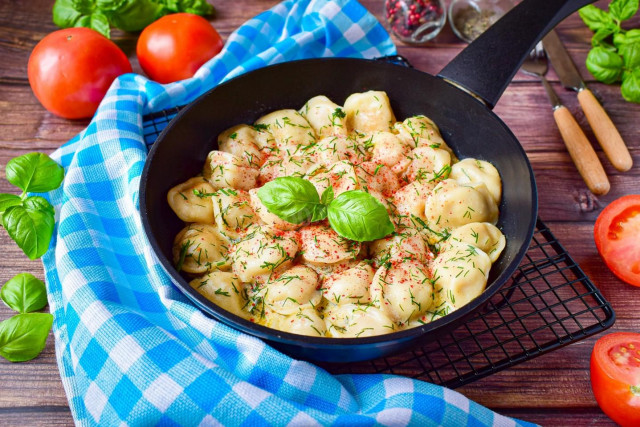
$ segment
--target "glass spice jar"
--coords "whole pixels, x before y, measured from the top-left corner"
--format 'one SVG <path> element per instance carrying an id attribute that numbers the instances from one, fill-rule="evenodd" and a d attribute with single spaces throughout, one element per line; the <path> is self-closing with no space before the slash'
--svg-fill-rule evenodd
<path id="1" fill-rule="evenodd" d="M 513 7 L 517 0 L 453 0 L 449 6 L 448 17 L 454 34 L 464 41 L 471 42 L 492 25 L 508 11 Z"/>
<path id="2" fill-rule="evenodd" d="M 441 30 L 444 26 L 446 21 L 446 15 L 444 5 L 442 0 L 385 0 L 385 7 L 386 17 L 389 29 L 402 41 L 406 43 L 419 45 L 427 42 L 435 37 Z"/>

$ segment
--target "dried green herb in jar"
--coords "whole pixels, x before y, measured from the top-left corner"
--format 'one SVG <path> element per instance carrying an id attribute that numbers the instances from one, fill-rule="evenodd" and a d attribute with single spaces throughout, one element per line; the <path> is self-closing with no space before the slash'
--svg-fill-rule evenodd
<path id="1" fill-rule="evenodd" d="M 453 23 L 462 38 L 470 42 L 479 36 L 483 32 L 496 22 L 500 16 L 495 11 L 489 10 L 478 10 L 470 6 L 459 10 L 453 18 Z"/>

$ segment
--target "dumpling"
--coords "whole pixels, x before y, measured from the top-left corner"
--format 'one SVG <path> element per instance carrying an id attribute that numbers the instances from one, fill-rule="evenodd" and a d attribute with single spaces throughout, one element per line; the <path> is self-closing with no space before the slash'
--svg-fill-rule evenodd
<path id="1" fill-rule="evenodd" d="M 459 185 L 456 180 L 448 179 L 439 183 L 430 194 L 425 203 L 425 215 L 427 219 L 427 223 L 431 230 L 437 233 L 446 230 L 450 230 L 472 222 L 488 222 L 495 224 L 498 218 L 498 207 L 483 183 L 473 186 Z"/>
<path id="2" fill-rule="evenodd" d="M 331 303 L 336 304 L 359 303 L 368 304 L 371 300 L 369 290 L 374 274 L 373 268 L 364 261 L 345 271 L 332 274 L 324 281 L 322 288 L 322 295 Z"/>
<path id="3" fill-rule="evenodd" d="M 309 177 L 310 182 L 316 187 L 318 194 L 322 194 L 331 185 L 333 189 L 334 197 L 346 191 L 356 190 L 360 188 L 357 174 L 353 165 L 347 161 L 339 161 L 325 168 L 317 169 L 314 174 Z"/>
<path id="4" fill-rule="evenodd" d="M 389 132 L 375 132 L 370 139 L 373 146 L 372 151 L 372 156 L 371 161 L 377 164 L 383 164 L 389 167 L 395 174 L 399 175 L 405 171 L 411 161 L 409 154 L 412 148 L 404 143 L 393 134 Z"/>
<path id="5" fill-rule="evenodd" d="M 360 251 L 361 245 L 359 242 L 349 240 L 342 237 L 335 232 L 332 228 L 321 222 L 301 228 L 299 232 L 302 251 L 302 258 L 305 262 L 313 264 L 333 264 L 338 262 L 356 258 Z"/>
<path id="6" fill-rule="evenodd" d="M 267 182 L 274 180 L 275 178 L 289 176 L 302 177 L 311 169 L 316 167 L 316 163 L 311 156 L 289 156 L 285 157 L 269 156 L 260 169 L 259 176 L 259 181 L 260 185 L 264 185 Z"/>
<path id="7" fill-rule="evenodd" d="M 212 197 L 214 217 L 219 231 L 230 239 L 237 239 L 245 232 L 247 228 L 258 220 L 258 217 L 251 208 L 249 194 L 245 191 L 241 190 L 225 189 L 224 188 L 217 191 Z"/>
<path id="8" fill-rule="evenodd" d="M 268 227 L 284 231 L 291 231 L 299 228 L 304 224 L 297 224 L 291 223 L 280 218 L 276 215 L 268 211 L 267 207 L 263 205 L 257 194 L 258 189 L 252 189 L 249 191 L 250 203 L 251 207 L 258 216 L 261 221 Z"/>
<path id="9" fill-rule="evenodd" d="M 436 124 L 430 119 L 422 114 L 405 119 L 403 122 L 394 124 L 394 130 L 398 133 L 398 137 L 406 144 L 415 148 L 424 146 L 439 149 L 443 149 L 453 154 L 451 150 L 444 141 Z"/>
<path id="10" fill-rule="evenodd" d="M 495 167 L 491 163 L 481 160 L 470 158 L 466 158 L 455 164 L 451 168 L 450 178 L 454 179 L 463 185 L 475 183 L 484 183 L 496 203 L 500 203 L 501 197 L 501 181 L 499 173 Z"/>
<path id="11" fill-rule="evenodd" d="M 214 271 L 204 276 L 194 279 L 189 283 L 191 287 L 210 301 L 230 312 L 244 318 L 248 318 L 248 312 L 243 309 L 247 302 L 244 296 L 243 285 L 239 278 L 232 273 L 221 271 Z"/>
<path id="12" fill-rule="evenodd" d="M 350 303 L 334 306 L 325 313 L 325 317 L 327 336 L 339 338 L 348 338 L 373 336 L 387 334 L 395 330 L 396 326 L 383 310 L 372 305 L 356 304 Z"/>
<path id="13" fill-rule="evenodd" d="M 281 155 L 288 156 L 294 156 L 301 153 L 306 148 L 313 145 L 316 141 L 315 132 L 307 120 L 298 111 L 291 109 L 284 109 L 275 111 L 259 118 L 255 123 L 258 126 L 266 126 L 275 140 L 278 149 Z"/>
<path id="14" fill-rule="evenodd" d="M 389 99 L 386 93 L 382 91 L 369 91 L 362 93 L 355 93 L 351 95 L 345 100 L 344 109 L 346 113 L 347 125 L 350 131 L 366 132 L 381 131 L 389 131 L 396 121 Z"/>
<path id="15" fill-rule="evenodd" d="M 421 146 L 411 151 L 409 157 L 411 160 L 404 174 L 407 182 L 419 181 L 438 182 L 448 178 L 451 170 L 451 156 L 449 152 L 442 149 L 438 149 L 427 146 Z"/>
<path id="16" fill-rule="evenodd" d="M 492 263 L 496 261 L 502 252 L 506 244 L 506 240 L 504 235 L 497 227 L 492 224 L 484 222 L 485 223 L 473 223 L 467 224 L 453 230 L 447 242 L 448 244 L 461 243 L 476 246 L 488 255 Z"/>
<path id="17" fill-rule="evenodd" d="M 289 268 L 299 249 L 299 242 L 296 232 L 281 232 L 271 231 L 259 226 L 252 226 L 241 240 L 232 245 L 229 255 L 233 272 L 244 282 L 250 282 L 263 275 L 270 277 L 278 272 Z"/>
<path id="18" fill-rule="evenodd" d="M 419 317 L 433 304 L 433 287 L 431 283 L 427 268 L 423 263 L 411 260 L 404 260 L 381 266 L 377 271 L 372 281 L 371 290 L 373 303 L 380 307 L 385 314 L 398 325 L 405 325 L 411 320 Z"/>
<path id="19" fill-rule="evenodd" d="M 293 314 L 298 311 L 301 305 L 309 304 L 314 307 L 318 306 L 321 300 L 322 296 L 321 292 L 317 289 L 318 281 L 318 274 L 312 269 L 303 265 L 296 265 L 272 277 L 266 282 L 261 290 L 262 300 L 270 310 L 275 311 L 281 314 Z"/>
<path id="20" fill-rule="evenodd" d="M 268 327 L 290 333 L 309 336 L 325 336 L 326 332 L 326 327 L 325 322 L 311 305 L 306 305 L 298 308 L 295 313 L 286 315 L 276 312 L 270 312 L 266 314 L 264 324 Z"/>
<path id="21" fill-rule="evenodd" d="M 426 223 L 425 208 L 426 200 L 429 195 L 436 185 L 435 183 L 426 181 L 415 181 L 401 188 L 395 192 L 391 201 L 396 221 L 402 228 L 420 228 L 420 222 Z"/>
<path id="22" fill-rule="evenodd" d="M 490 257 L 480 249 L 472 245 L 459 243 L 453 245 L 446 250 L 439 253 L 432 264 L 432 275 L 436 291 L 443 289 L 438 293 L 455 309 L 460 308 L 481 294 L 485 289 L 491 265 Z"/>
<path id="23" fill-rule="evenodd" d="M 258 132 L 252 127 L 245 124 L 241 124 L 230 128 L 221 133 L 218 137 L 218 147 L 220 151 L 226 152 L 244 160 L 246 166 L 254 168 L 260 168 L 265 160 L 266 156 L 265 152 L 261 150 L 257 143 L 257 138 Z"/>
<path id="24" fill-rule="evenodd" d="M 380 193 L 386 197 L 392 197 L 394 192 L 400 188 L 401 184 L 399 179 L 393 171 L 389 167 L 384 164 L 380 164 L 370 161 L 355 166 L 355 170 L 359 180 L 360 188 L 366 191 L 372 190 Z"/>
<path id="25" fill-rule="evenodd" d="M 414 260 L 425 264 L 430 258 L 430 253 L 422 237 L 415 229 L 407 228 L 381 239 L 369 243 L 370 256 L 373 260 L 375 265 L 379 267 L 390 262 L 399 262 L 405 260 Z"/>
<path id="26" fill-rule="evenodd" d="M 334 136 L 347 136 L 346 114 L 342 108 L 323 95 L 310 98 L 301 109 L 300 112 L 307 120 L 315 132 L 318 138 L 322 138 Z"/>
<path id="27" fill-rule="evenodd" d="M 204 178 L 216 189 L 228 187 L 236 189 L 248 190 L 256 186 L 259 171 L 252 167 L 247 166 L 244 160 L 229 153 L 214 150 L 208 154 L 203 171 Z"/>
<path id="28" fill-rule="evenodd" d="M 364 145 L 359 142 L 356 138 L 340 136 L 330 136 L 319 140 L 313 148 L 313 158 L 319 165 L 328 166 L 336 162 L 344 160 L 354 164 L 358 164 L 367 160 L 370 156 Z"/>
<path id="29" fill-rule="evenodd" d="M 206 224 L 193 223 L 188 225 L 179 232 L 174 240 L 173 251 L 173 259 L 177 269 L 192 274 L 203 274 L 215 270 L 227 270 L 229 266 L 228 252 L 229 254 L 229 242 L 227 238 L 220 233 L 214 225 Z"/>
<path id="30" fill-rule="evenodd" d="M 213 223 L 214 215 L 212 201 L 211 197 L 216 190 L 203 177 L 194 177 L 170 189 L 167 195 L 167 199 L 169 204 L 172 209 L 181 220 L 186 222 Z"/>

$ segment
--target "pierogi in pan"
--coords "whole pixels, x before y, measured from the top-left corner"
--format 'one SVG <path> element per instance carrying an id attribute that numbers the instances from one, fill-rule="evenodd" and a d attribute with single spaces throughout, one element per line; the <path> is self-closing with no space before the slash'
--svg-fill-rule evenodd
<path id="1" fill-rule="evenodd" d="M 342 107 L 324 96 L 313 97 L 300 110 L 288 109 L 268 113 L 252 124 L 239 124 L 220 133 L 217 150 L 209 152 L 201 174 L 173 187 L 167 195 L 168 203 L 185 225 L 175 238 L 173 254 L 176 268 L 191 278 L 190 285 L 213 303 L 250 321 L 290 333 L 328 337 L 362 337 L 384 334 L 429 323 L 465 305 L 484 291 L 491 267 L 506 245 L 504 234 L 496 227 L 502 187 L 499 173 L 491 163 L 473 158 L 458 159 L 442 137 L 436 124 L 426 116 L 413 116 L 398 122 L 385 92 L 371 91 L 349 95 Z M 393 232 L 376 240 L 346 238 L 326 219 L 291 222 L 265 205 L 259 189 L 284 177 L 300 177 L 324 199 L 327 193 L 332 197 L 366 191 L 388 215 Z"/>

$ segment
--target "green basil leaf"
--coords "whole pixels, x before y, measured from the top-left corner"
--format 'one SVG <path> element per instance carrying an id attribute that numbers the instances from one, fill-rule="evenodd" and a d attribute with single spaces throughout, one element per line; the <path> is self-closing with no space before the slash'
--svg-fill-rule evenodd
<path id="1" fill-rule="evenodd" d="M 636 69 L 632 71 L 625 74 L 621 87 L 621 92 L 626 101 L 637 103 L 640 103 L 640 69 Z"/>
<path id="2" fill-rule="evenodd" d="M 633 17 L 638 10 L 639 4 L 639 0 L 613 0 L 609 5 L 609 12 L 613 18 L 619 21 L 623 21 Z"/>
<path id="3" fill-rule="evenodd" d="M 610 26 L 606 26 L 598 29 L 594 34 L 592 38 L 591 43 L 593 47 L 599 46 L 603 46 L 607 48 L 611 47 L 611 44 L 604 41 L 613 34 L 619 33 L 620 29 L 617 25 L 612 25 Z"/>
<path id="4" fill-rule="evenodd" d="M 47 338 L 53 322 L 53 316 L 48 313 L 29 313 L 25 314 L 19 314 L 0 322 L 0 356 L 1 356 L 12 362 L 20 362 L 30 360 L 38 356 L 45 347 Z"/>
<path id="5" fill-rule="evenodd" d="M 620 55 L 622 55 L 624 67 L 627 70 L 631 71 L 637 68 L 640 68 L 640 41 L 633 43 L 626 43 L 620 46 L 619 51 Z"/>
<path id="6" fill-rule="evenodd" d="M 608 50 L 602 47 L 594 47 L 589 53 L 586 60 L 586 67 L 596 79 L 607 84 L 614 83 L 620 79 L 623 69 L 623 62 L 621 57 L 616 53 Z"/>
<path id="7" fill-rule="evenodd" d="M 17 206 L 21 204 L 23 200 L 19 196 L 11 194 L 1 193 L 0 196 L 0 215 L 2 215 L 6 209 L 13 206 Z"/>
<path id="8" fill-rule="evenodd" d="M 53 190 L 59 187 L 64 177 L 64 169 L 56 163 L 47 155 L 43 153 L 29 153 L 12 159 L 7 163 L 6 170 L 6 177 L 9 182 L 27 192 L 45 192 Z"/>
<path id="9" fill-rule="evenodd" d="M 212 15 L 214 12 L 214 7 L 205 0 L 183 0 L 179 2 L 180 4 L 180 10 L 183 12 L 192 13 L 200 15 Z"/>
<path id="10" fill-rule="evenodd" d="M 52 11 L 54 24 L 61 28 L 67 28 L 74 27 L 80 18 L 84 15 L 92 12 L 84 9 L 81 3 L 73 0 L 56 0 Z"/>
<path id="11" fill-rule="evenodd" d="M 384 237 L 394 231 L 394 227 L 383 204 L 370 194 L 366 192 L 358 190 L 343 192 L 329 204 L 328 211 L 328 217 L 331 227 L 342 237 L 360 242 L 376 240 Z"/>
<path id="12" fill-rule="evenodd" d="M 110 24 L 107 16 L 102 13 L 98 12 L 90 16 L 90 28 L 110 39 Z"/>
<path id="13" fill-rule="evenodd" d="M 125 31 L 133 32 L 141 30 L 160 17 L 166 14 L 165 9 L 162 5 L 151 0 L 97 0 L 96 5 L 109 19 L 110 23 L 115 27 Z"/>
<path id="14" fill-rule="evenodd" d="M 0 298 L 13 310 L 23 313 L 27 313 L 40 310 L 48 304 L 45 283 L 28 273 L 21 273 L 6 282 L 0 291 Z"/>
<path id="15" fill-rule="evenodd" d="M 582 19 L 587 26 L 594 32 L 601 28 L 609 25 L 614 23 L 612 18 L 609 13 L 593 5 L 587 5 L 579 10 L 579 14 Z"/>
<path id="16" fill-rule="evenodd" d="M 334 198 L 334 192 L 333 188 L 330 184 L 322 194 L 321 197 L 321 201 L 324 205 L 328 206 Z"/>
<path id="17" fill-rule="evenodd" d="M 174 13 L 179 12 L 183 12 L 196 14 L 201 15 L 209 15 L 213 14 L 214 10 L 213 6 L 205 0 L 157 0 L 157 2 L 165 6 L 167 10 Z"/>
<path id="18" fill-rule="evenodd" d="M 316 188 L 307 180 L 297 177 L 281 177 L 267 183 L 259 189 L 257 193 L 258 197 L 268 210 L 283 220 L 296 224 L 300 224 L 307 221 L 318 221 L 326 217 L 326 207 L 321 203 Z"/>
<path id="19" fill-rule="evenodd" d="M 10 236 L 30 259 L 35 259 L 40 257 L 47 251 L 54 229 L 54 210 L 47 200 L 38 196 L 33 196 L 25 199 L 22 205 L 8 208 L 4 213 L 2 218 L 4 226 Z"/>

